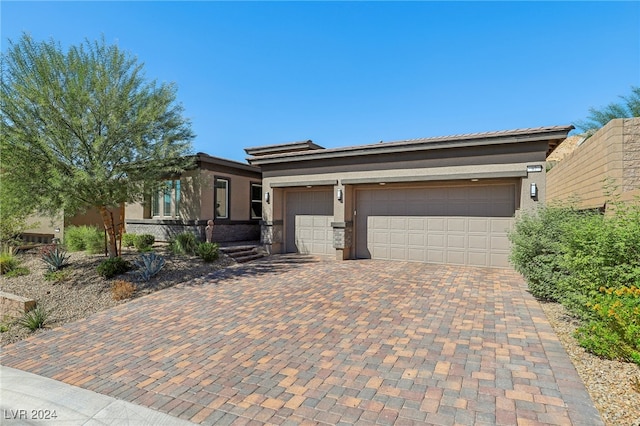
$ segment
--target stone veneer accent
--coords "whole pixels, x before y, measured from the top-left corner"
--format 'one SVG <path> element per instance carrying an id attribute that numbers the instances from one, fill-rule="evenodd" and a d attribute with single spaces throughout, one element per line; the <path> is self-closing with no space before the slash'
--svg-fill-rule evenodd
<path id="1" fill-rule="evenodd" d="M 153 234 L 157 241 L 168 241 L 175 235 L 185 232 L 192 232 L 201 241 L 206 241 L 205 234 L 206 220 L 192 221 L 147 219 L 145 220 L 126 220 L 126 230 L 128 233 L 141 234 Z M 212 241 L 219 242 L 250 241 L 257 241 L 260 237 L 260 225 L 256 222 L 248 222 L 215 223 Z"/>
<path id="2" fill-rule="evenodd" d="M 331 224 L 333 228 L 333 247 L 336 249 L 346 249 L 352 247 L 353 222 L 349 221 L 347 222 L 332 222 Z"/>

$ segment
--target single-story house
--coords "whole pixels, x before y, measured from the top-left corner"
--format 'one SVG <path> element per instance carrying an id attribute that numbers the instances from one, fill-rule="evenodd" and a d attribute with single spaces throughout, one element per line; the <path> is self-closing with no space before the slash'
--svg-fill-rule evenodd
<path id="1" fill-rule="evenodd" d="M 249 163 L 262 169 L 263 200 L 261 241 L 269 253 L 297 252 L 329 256 L 339 259 L 374 258 L 495 267 L 507 267 L 510 247 L 507 234 L 518 211 L 534 207 L 538 201 L 545 199 L 545 159 L 565 139 L 574 126 L 553 126 L 377 143 L 366 145 L 326 149 L 310 141 L 246 148 Z"/>
<path id="2" fill-rule="evenodd" d="M 613 195 L 621 201 L 632 201 L 640 198 L 640 117 L 635 118 L 617 119 L 612 120 L 587 139 L 581 138 L 572 151 L 551 168 L 547 174 L 547 184 L 546 203 L 573 202 L 579 209 L 604 209 L 608 202 L 612 201 Z"/>
<path id="3" fill-rule="evenodd" d="M 204 241 L 207 220 L 215 220 L 213 240 L 217 242 L 240 241 L 257 241 L 260 237 L 260 221 L 262 217 L 262 196 L 261 173 L 258 167 L 201 153 L 195 155 L 196 167 L 178 177 L 166 180 L 164 188 L 142 204 L 130 204 L 125 207 L 125 232 L 140 234 L 144 233 L 154 235 L 157 241 L 168 241 L 172 236 L 182 232 L 193 232 Z"/>
<path id="4" fill-rule="evenodd" d="M 164 188 L 143 203 L 126 204 L 124 211 L 125 232 L 140 234 L 144 233 L 154 235 L 157 241 L 167 241 L 175 234 L 187 231 L 194 233 L 204 241 L 205 236 L 204 231 L 208 220 L 215 220 L 213 239 L 217 242 L 242 241 L 257 241 L 260 237 L 260 225 L 262 202 L 261 173 L 259 168 L 248 164 L 211 156 L 203 153 L 199 153 L 195 155 L 196 165 L 194 169 L 186 172 L 181 176 L 168 179 Z M 63 240 L 65 228 L 72 225 L 83 225 L 103 227 L 103 221 L 97 209 L 90 209 L 85 212 L 67 218 L 61 213 L 53 218 L 34 214 L 28 221 L 35 225 L 21 236 L 26 242 L 49 243 L 54 237 Z M 115 206 L 112 210 L 115 224 L 121 224 L 121 209 Z"/>

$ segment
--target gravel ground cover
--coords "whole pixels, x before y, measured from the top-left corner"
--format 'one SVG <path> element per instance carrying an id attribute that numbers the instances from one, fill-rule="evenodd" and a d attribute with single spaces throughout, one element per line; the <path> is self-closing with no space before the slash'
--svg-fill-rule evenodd
<path id="1" fill-rule="evenodd" d="M 84 318 L 94 313 L 126 302 L 127 300 L 117 301 L 113 299 L 111 291 L 113 280 L 107 280 L 97 274 L 97 266 L 105 259 L 105 255 L 91 255 L 81 252 L 70 253 L 69 265 L 63 269 L 68 275 L 64 281 L 56 283 L 45 279 L 46 266 L 38 254 L 36 249 L 20 254 L 21 266 L 26 267 L 31 271 L 28 275 L 9 278 L 0 275 L 0 290 L 6 292 L 36 300 L 37 304 L 50 312 L 50 319 L 47 328 L 52 328 Z M 155 245 L 154 250 L 165 257 L 166 263 L 162 271 L 148 282 L 140 284 L 132 297 L 137 297 L 197 278 L 219 269 L 225 268 L 236 263 L 222 252 L 218 261 L 206 263 L 196 257 L 174 255 L 164 246 Z M 31 331 L 5 318 L 0 318 L 0 323 L 9 329 L 1 333 L 0 345 L 3 346 L 25 338 L 33 334 Z M 122 257 L 130 261 L 139 255 L 134 249 L 123 249 Z M 131 277 L 124 275 L 117 278 L 131 281 Z"/>
<path id="2" fill-rule="evenodd" d="M 111 281 L 100 277 L 96 272 L 97 265 L 104 260 L 104 256 L 81 253 L 71 253 L 68 277 L 64 282 L 54 283 L 43 278 L 46 268 L 35 250 L 20 255 L 23 266 L 31 270 L 29 275 L 10 278 L 0 276 L 0 290 L 36 300 L 41 305 L 51 312 L 51 319 L 47 327 L 51 328 L 87 317 L 94 313 L 127 301 L 114 301 L 111 292 Z M 572 336 L 578 324 L 559 304 L 543 303 L 542 308 L 567 352 L 607 425 L 614 426 L 640 426 L 640 367 L 634 364 L 601 359 L 584 351 Z M 162 272 L 141 289 L 137 290 L 133 297 L 137 297 L 193 279 L 236 263 L 223 254 L 218 261 L 207 264 L 194 257 L 172 255 L 165 247 L 156 247 L 158 253 L 166 257 L 167 263 Z M 1 333 L 1 346 L 6 345 L 34 334 L 27 329 L 5 319 L 0 320 L 7 330 Z M 139 254 L 134 251 L 125 249 L 122 257 L 130 260 Z"/>

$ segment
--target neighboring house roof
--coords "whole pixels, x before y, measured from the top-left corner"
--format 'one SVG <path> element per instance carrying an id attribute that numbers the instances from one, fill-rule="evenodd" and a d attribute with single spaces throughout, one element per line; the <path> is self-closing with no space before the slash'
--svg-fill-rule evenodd
<path id="1" fill-rule="evenodd" d="M 314 144 L 317 148 L 297 151 L 287 150 L 288 144 L 284 144 L 252 148 L 246 148 L 246 152 L 251 155 L 248 159 L 249 163 L 257 165 L 275 163 L 301 161 L 314 159 L 344 157 L 388 153 L 418 151 L 433 149 L 454 148 L 538 141 L 548 141 L 548 156 L 567 136 L 568 132 L 575 128 L 571 125 L 552 126 L 488 132 L 444 136 L 404 140 L 338 148 L 323 149 Z M 296 142 L 291 145 L 299 145 L 301 142 Z M 305 143 L 312 144 L 311 140 Z"/>
<path id="2" fill-rule="evenodd" d="M 556 149 L 548 156 L 547 161 L 552 162 L 556 162 L 560 161 L 573 152 L 585 139 L 585 137 L 581 135 L 573 135 L 575 136 L 570 136 L 560 143 Z"/>
<path id="3" fill-rule="evenodd" d="M 236 161 L 213 156 L 200 152 L 195 155 L 197 162 L 211 164 L 217 166 L 222 166 L 228 168 L 233 168 L 247 171 L 252 172 L 260 173 L 260 168 L 249 164 L 243 163 Z"/>
<path id="4" fill-rule="evenodd" d="M 279 153 L 278 154 L 289 152 L 296 152 L 313 150 L 324 149 L 324 147 L 318 145 L 309 140 L 302 141 L 280 144 L 261 146 L 248 148 L 244 148 L 246 153 L 251 156 L 261 156 Z"/>

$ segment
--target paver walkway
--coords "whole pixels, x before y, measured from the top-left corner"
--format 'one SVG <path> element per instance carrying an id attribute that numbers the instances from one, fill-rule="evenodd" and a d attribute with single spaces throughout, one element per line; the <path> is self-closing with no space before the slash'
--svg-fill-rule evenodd
<path id="1" fill-rule="evenodd" d="M 566 425 L 602 425 L 602 421 L 570 361 L 536 301 L 527 293 L 522 280 L 514 271 L 372 260 L 336 262 L 298 256 L 277 257 L 225 270 L 186 285 L 161 291 L 4 348 L 1 364 L 38 374 L 203 424 L 366 424 L 515 425 L 551 424 Z"/>

